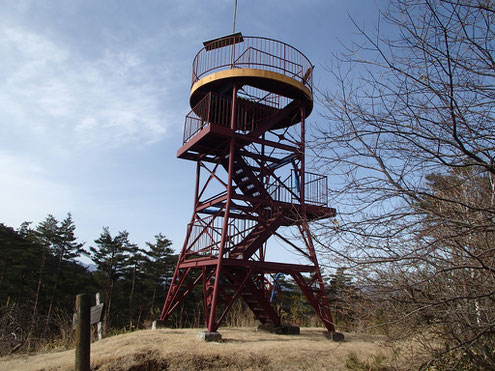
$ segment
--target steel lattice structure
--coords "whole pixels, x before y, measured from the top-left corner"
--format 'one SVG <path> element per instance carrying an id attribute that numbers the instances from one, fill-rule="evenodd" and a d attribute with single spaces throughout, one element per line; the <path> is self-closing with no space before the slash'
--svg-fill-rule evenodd
<path id="1" fill-rule="evenodd" d="M 242 299 L 262 324 L 270 321 L 276 326 L 281 325 L 281 319 L 270 303 L 270 274 L 283 273 L 291 275 L 329 331 L 335 332 L 332 318 L 308 224 L 312 220 L 335 216 L 335 209 L 328 207 L 327 177 L 305 171 L 305 121 L 313 109 L 312 80 L 313 67 L 307 58 L 296 49 L 282 42 L 265 38 L 243 36 L 238 33 L 204 43 L 193 62 L 193 77 L 190 97 L 191 111 L 186 117 L 182 147 L 178 151 L 177 157 L 197 162 L 193 215 L 160 318 L 165 320 L 197 285 L 203 285 L 205 321 L 209 332 L 216 331 L 236 299 Z M 276 235 L 289 247 L 307 258 L 308 263 L 304 265 L 266 261 L 266 241 Z M 283 227 L 297 228 L 305 245 L 296 244 L 278 232 Z"/>

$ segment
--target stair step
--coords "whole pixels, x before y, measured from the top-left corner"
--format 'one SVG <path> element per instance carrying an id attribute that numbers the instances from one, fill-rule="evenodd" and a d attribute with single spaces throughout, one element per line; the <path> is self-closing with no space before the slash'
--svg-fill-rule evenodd
<path id="1" fill-rule="evenodd" d="M 248 195 L 251 196 L 255 193 L 255 189 L 253 188 L 249 189 L 248 187 L 248 189 L 244 189 L 243 192 L 243 193 Z"/>

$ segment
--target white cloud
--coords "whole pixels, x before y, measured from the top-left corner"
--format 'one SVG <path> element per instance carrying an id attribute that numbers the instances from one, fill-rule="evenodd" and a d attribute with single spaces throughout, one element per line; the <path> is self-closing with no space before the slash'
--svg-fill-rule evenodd
<path id="1" fill-rule="evenodd" d="M 33 162 L 0 152 L 0 177 L 1 193 L 0 191 L 1 218 L 8 218 L 8 220 L 1 219 L 0 222 L 5 222 L 9 225 L 13 226 L 17 226 L 28 217 L 33 218 L 35 222 L 41 220 L 49 213 L 61 214 L 65 213 L 72 203 L 73 191 L 70 187 L 52 182 L 47 179 L 47 173 L 44 168 Z M 63 209 L 58 209 L 59 205 L 63 205 Z"/>
<path id="2" fill-rule="evenodd" d="M 0 74 L 0 124 L 26 128 L 26 133 L 49 136 L 54 135 L 64 140 L 70 146 L 90 146 L 113 147 L 136 143 L 145 144 L 154 142 L 163 138 L 167 131 L 167 121 L 162 106 L 167 91 L 154 83 L 150 68 L 136 52 L 107 50 L 97 59 L 84 59 L 69 49 L 57 44 L 44 36 L 35 34 L 23 29 L 11 27 L 0 29 L 0 57 L 2 61 L 2 70 Z"/>

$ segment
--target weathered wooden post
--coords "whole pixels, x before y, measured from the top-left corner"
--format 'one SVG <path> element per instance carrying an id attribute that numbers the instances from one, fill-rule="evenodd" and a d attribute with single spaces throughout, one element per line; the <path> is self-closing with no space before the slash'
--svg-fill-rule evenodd
<path id="1" fill-rule="evenodd" d="M 75 371 L 90 371 L 90 348 L 91 340 L 90 327 L 91 297 L 89 294 L 81 294 L 76 297 L 77 318 L 76 337 L 75 364 Z"/>

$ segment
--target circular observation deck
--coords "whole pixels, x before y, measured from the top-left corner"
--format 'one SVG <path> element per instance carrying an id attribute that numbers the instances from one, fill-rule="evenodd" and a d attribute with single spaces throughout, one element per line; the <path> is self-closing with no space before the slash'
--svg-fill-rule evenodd
<path id="1" fill-rule="evenodd" d="M 194 58 L 190 102 L 193 111 L 200 117 L 204 116 L 204 102 L 206 97 L 211 102 L 223 102 L 227 99 L 231 99 L 234 85 L 238 90 L 238 108 L 254 120 L 285 109 L 287 116 L 291 116 L 290 120 L 281 120 L 273 129 L 281 128 L 296 124 L 301 121 L 301 107 L 305 117 L 309 116 L 313 107 L 313 82 L 312 77 L 313 67 L 307 57 L 295 48 L 283 42 L 263 37 L 245 37 L 238 33 L 206 42 L 203 47 Z M 209 105 L 208 112 L 218 109 Z M 228 125 L 225 120 L 220 120 L 223 127 Z M 218 98 L 211 99 L 212 95 Z M 256 128 L 252 125 L 251 130 Z M 255 111 L 259 113 L 249 113 Z"/>

